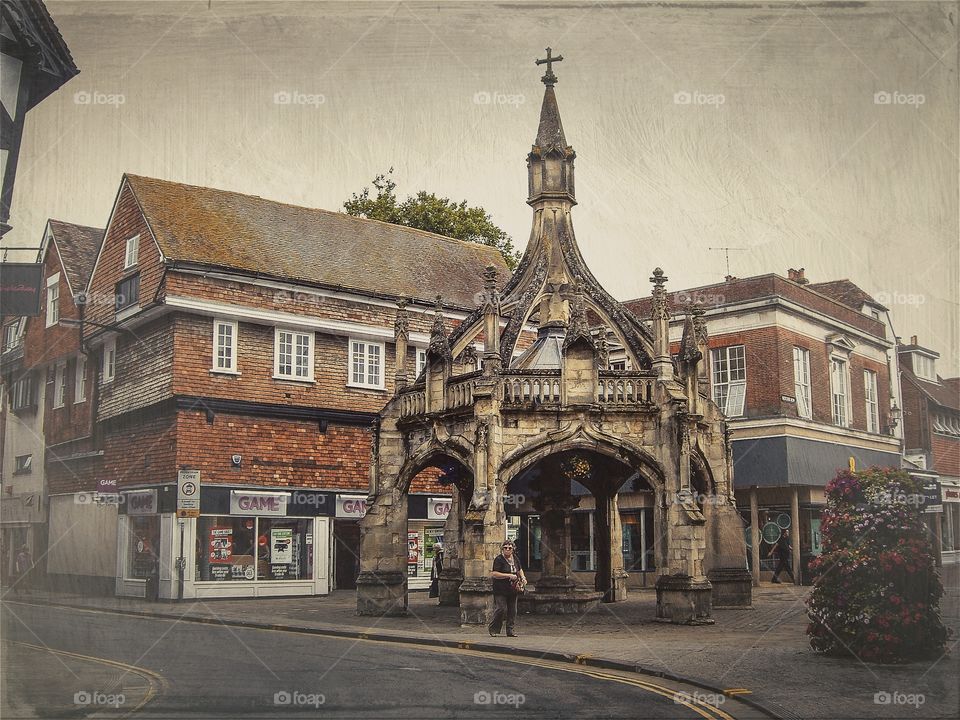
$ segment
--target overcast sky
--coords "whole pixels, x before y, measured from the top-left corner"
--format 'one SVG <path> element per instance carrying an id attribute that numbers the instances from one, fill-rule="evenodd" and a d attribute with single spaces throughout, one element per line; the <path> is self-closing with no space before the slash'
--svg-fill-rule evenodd
<path id="1" fill-rule="evenodd" d="M 848 277 L 891 307 L 897 333 L 940 351 L 942 375 L 958 373 L 958 20 L 956 3 L 671 3 L 386 3 L 188 2 L 62 2 L 46 1 L 82 73 L 28 114 L 7 244 L 37 246 L 47 217 L 103 227 L 124 171 L 331 209 L 392 165 L 401 195 L 423 189 L 484 206 L 522 249 L 529 234 L 525 158 L 536 131 L 542 88 L 534 62 L 549 44 L 566 59 L 555 67 L 558 99 L 568 142 L 576 148 L 578 208 L 573 213 L 580 247 L 596 275 L 618 299 L 647 295 L 651 268 L 662 265 L 674 290 L 723 280 L 724 253 L 710 248 L 730 246 L 730 272 L 739 277 L 803 267 L 814 282 Z"/>

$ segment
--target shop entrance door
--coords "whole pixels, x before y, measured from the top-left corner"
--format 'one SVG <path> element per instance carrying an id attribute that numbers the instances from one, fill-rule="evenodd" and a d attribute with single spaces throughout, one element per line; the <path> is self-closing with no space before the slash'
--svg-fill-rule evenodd
<path id="1" fill-rule="evenodd" d="M 335 589 L 356 589 L 356 580 L 359 574 L 360 566 L 360 528 L 357 520 L 334 520 L 334 564 L 335 568 L 334 585 Z"/>

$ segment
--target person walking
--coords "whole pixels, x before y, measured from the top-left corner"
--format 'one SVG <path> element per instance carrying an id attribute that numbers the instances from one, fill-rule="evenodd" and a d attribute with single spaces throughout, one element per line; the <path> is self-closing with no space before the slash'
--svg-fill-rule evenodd
<path id="1" fill-rule="evenodd" d="M 32 556 L 29 549 L 28 545 L 23 544 L 15 560 L 15 571 L 16 577 L 13 584 L 17 595 L 20 595 L 24 589 L 28 589 L 28 585 L 30 581 L 30 574 L 33 568 Z"/>
<path id="2" fill-rule="evenodd" d="M 434 557 L 431 572 L 431 582 L 428 595 L 431 598 L 439 597 L 439 581 L 440 575 L 443 569 L 443 558 L 444 556 L 442 543 L 438 542 L 433 545 Z"/>
<path id="3" fill-rule="evenodd" d="M 490 576 L 493 581 L 493 590 L 495 606 L 493 617 L 488 627 L 489 635 L 494 636 L 499 635 L 504 622 L 506 622 L 506 636 L 511 637 L 517 637 L 515 630 L 515 624 L 517 612 L 517 599 L 527 582 L 523 571 L 514 555 L 515 548 L 512 542 L 506 540 L 501 547 L 501 553 L 494 559 L 493 568 Z"/>
<path id="4" fill-rule="evenodd" d="M 780 583 L 779 576 L 781 572 L 785 572 L 789 575 L 791 584 L 795 582 L 794 576 L 791 569 L 790 564 L 792 556 L 792 546 L 786 529 L 782 529 L 780 537 L 768 553 L 768 557 L 775 555 L 777 559 L 777 563 L 771 583 Z"/>

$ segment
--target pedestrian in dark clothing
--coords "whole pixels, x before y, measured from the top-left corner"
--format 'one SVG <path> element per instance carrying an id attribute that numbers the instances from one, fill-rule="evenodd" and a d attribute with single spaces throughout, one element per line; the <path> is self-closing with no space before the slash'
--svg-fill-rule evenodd
<path id="1" fill-rule="evenodd" d="M 495 636 L 499 634 L 505 619 L 507 636 L 516 638 L 515 623 L 517 612 L 517 596 L 522 593 L 527 581 L 518 560 L 514 556 L 514 546 L 512 542 L 506 540 L 501 547 L 501 553 L 495 558 L 490 576 L 493 581 L 493 588 L 495 607 L 495 611 L 488 629 L 490 635 Z"/>
<path id="2" fill-rule="evenodd" d="M 433 551 L 434 555 L 431 573 L 431 582 L 428 595 L 431 598 L 439 597 L 439 581 L 440 575 L 443 569 L 443 560 L 444 556 L 442 543 L 434 543 Z"/>
<path id="3" fill-rule="evenodd" d="M 778 578 L 781 572 L 785 572 L 789 575 L 791 584 L 795 582 L 794 576 L 791 569 L 790 564 L 792 557 L 792 546 L 786 529 L 782 529 L 780 537 L 768 553 L 768 557 L 775 555 L 777 559 L 777 563 L 773 577 L 771 582 L 779 584 L 781 582 Z"/>
<path id="4" fill-rule="evenodd" d="M 33 568 L 32 556 L 28 547 L 25 543 L 22 547 L 15 560 L 15 572 L 16 576 L 13 585 L 18 595 L 25 589 L 27 589 L 30 578 L 30 574 Z"/>

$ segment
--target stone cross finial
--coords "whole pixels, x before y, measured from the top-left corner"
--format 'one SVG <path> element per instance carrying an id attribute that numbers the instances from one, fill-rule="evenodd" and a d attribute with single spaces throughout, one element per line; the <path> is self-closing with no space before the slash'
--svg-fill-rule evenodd
<path id="1" fill-rule="evenodd" d="M 409 299 L 403 298 L 397 302 L 398 309 L 396 314 L 395 325 L 395 338 L 409 339 L 409 317 L 406 309 L 409 303 Z"/>
<path id="2" fill-rule="evenodd" d="M 668 318 L 667 300 L 667 294 L 665 288 L 665 284 L 668 279 L 665 275 L 662 269 L 658 267 L 653 271 L 653 275 L 649 279 L 654 286 L 652 294 L 652 313 L 653 319 L 664 319 Z"/>
<path id="3" fill-rule="evenodd" d="M 547 64 L 547 70 L 545 74 L 541 79 L 544 84 L 548 86 L 552 86 L 556 84 L 557 80 L 557 76 L 552 72 L 552 63 L 563 61 L 563 56 L 559 55 L 555 57 L 551 56 L 552 48 L 546 47 L 547 59 L 535 59 L 535 64 L 538 65 Z"/>

